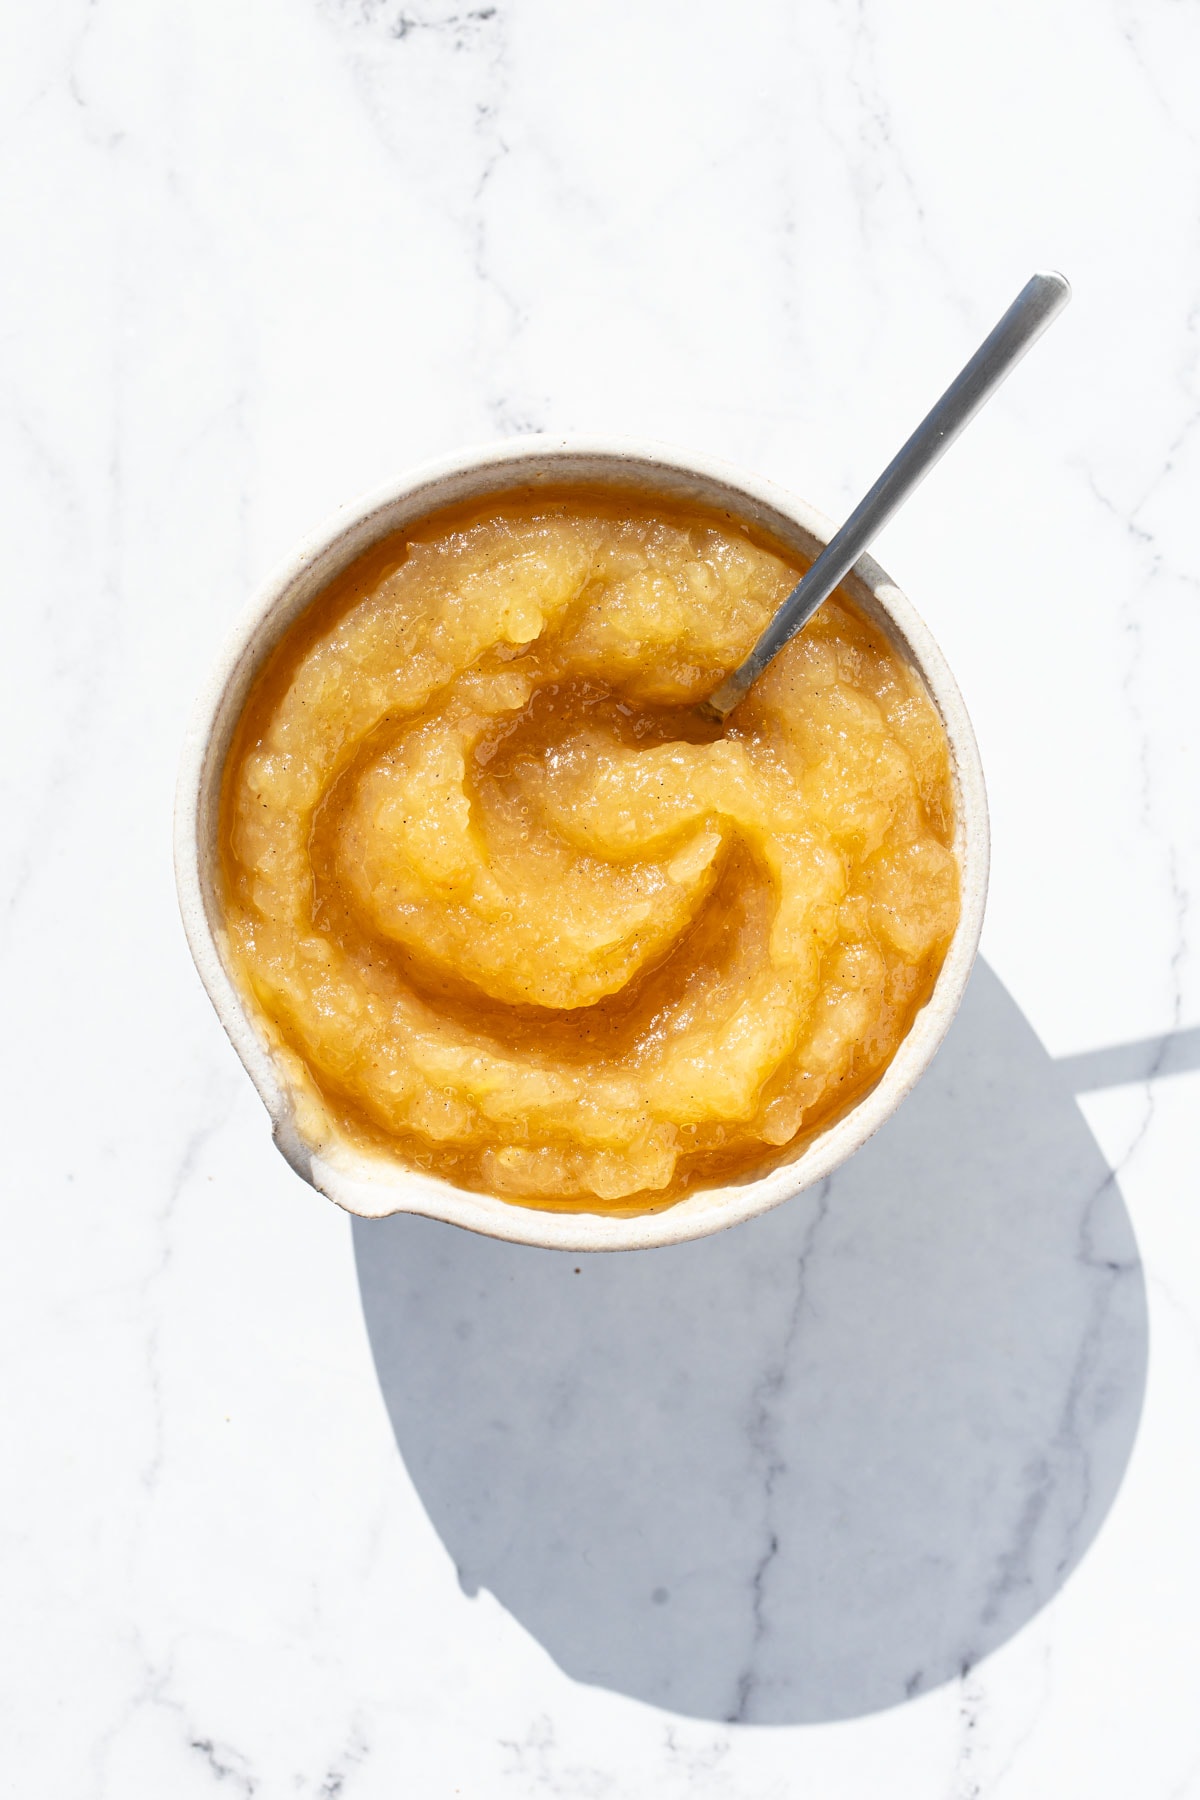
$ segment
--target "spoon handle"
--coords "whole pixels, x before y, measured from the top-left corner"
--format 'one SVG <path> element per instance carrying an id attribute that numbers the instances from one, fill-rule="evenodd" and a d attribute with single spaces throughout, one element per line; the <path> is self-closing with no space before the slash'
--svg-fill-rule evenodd
<path id="1" fill-rule="evenodd" d="M 774 615 L 746 660 L 723 681 L 700 710 L 722 721 L 772 659 L 802 627 L 852 567 L 855 561 L 1070 298 L 1070 284 L 1059 272 L 1038 272 L 1030 279 L 1004 315 Z"/>

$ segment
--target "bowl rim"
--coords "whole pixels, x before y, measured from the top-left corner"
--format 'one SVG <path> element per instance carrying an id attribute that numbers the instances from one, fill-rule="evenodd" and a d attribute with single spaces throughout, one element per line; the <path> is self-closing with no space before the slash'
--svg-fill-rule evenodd
<path id="1" fill-rule="evenodd" d="M 877 1084 L 795 1156 L 758 1176 L 696 1191 L 658 1210 L 631 1214 L 543 1209 L 465 1189 L 340 1143 L 318 1148 L 305 1140 L 296 1123 L 285 1077 L 240 993 L 226 961 L 215 873 L 217 805 L 228 742 L 254 676 L 283 633 L 334 576 L 378 538 L 461 501 L 535 485 L 582 482 L 691 499 L 756 523 L 811 557 L 837 529 L 825 515 L 776 484 L 713 457 L 636 437 L 538 434 L 471 446 L 422 464 L 340 507 L 266 577 L 234 623 L 194 705 L 183 744 L 175 801 L 174 858 L 179 905 L 188 945 L 211 1004 L 271 1117 L 275 1143 L 297 1174 L 346 1210 L 363 1218 L 416 1212 L 508 1241 L 574 1252 L 658 1247 L 699 1238 L 756 1216 L 829 1177 L 889 1119 L 933 1060 L 961 1001 L 978 947 L 986 898 L 990 847 L 987 800 L 976 738 L 957 684 L 935 640 L 909 600 L 873 558 L 861 556 L 843 585 L 915 668 L 948 733 L 956 800 L 956 847 L 962 890 L 959 922 L 932 992 Z"/>

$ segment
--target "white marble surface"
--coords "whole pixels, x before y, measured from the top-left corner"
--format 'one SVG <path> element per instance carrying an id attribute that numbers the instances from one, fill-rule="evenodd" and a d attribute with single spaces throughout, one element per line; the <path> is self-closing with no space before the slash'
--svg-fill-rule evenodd
<path id="1" fill-rule="evenodd" d="M 5 1204 L 1 1686 L 6 1790 L 101 1800 L 562 1796 L 577 1800 L 1048 1800 L 1200 1797 L 1200 1456 L 1198 809 L 1200 366 L 1200 12 L 1185 0 L 753 1 L 748 5 L 531 0 L 50 0 L 1 20 L 3 567 Z M 995 872 L 982 968 L 953 1041 L 908 1111 L 827 1190 L 709 1244 L 579 1265 L 408 1220 L 353 1230 L 287 1170 L 191 970 L 176 918 L 167 846 L 176 750 L 197 679 L 253 581 L 342 499 L 437 451 L 533 427 L 636 432 L 725 455 L 841 512 L 1035 265 L 1061 265 L 1077 284 L 1073 308 L 878 547 L 946 647 L 978 726 L 994 804 Z"/>

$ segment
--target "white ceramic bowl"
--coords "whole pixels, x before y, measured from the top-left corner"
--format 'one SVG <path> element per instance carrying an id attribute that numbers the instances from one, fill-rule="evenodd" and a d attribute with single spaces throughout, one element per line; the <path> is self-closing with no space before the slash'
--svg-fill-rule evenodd
<path id="1" fill-rule="evenodd" d="M 883 1125 L 926 1070 L 958 1008 L 974 958 L 982 924 L 988 868 L 988 823 L 984 784 L 973 730 L 951 673 L 924 624 L 878 564 L 863 556 L 845 584 L 857 604 L 885 633 L 920 675 L 948 733 L 957 803 L 957 849 L 962 879 L 961 918 L 933 992 L 877 1086 L 795 1157 L 757 1178 L 701 1189 L 662 1211 L 630 1217 L 534 1209 L 466 1190 L 347 1147 L 319 1150 L 302 1141 L 283 1078 L 229 972 L 219 898 L 216 831 L 221 775 L 232 732 L 256 673 L 284 632 L 320 591 L 371 543 L 448 505 L 539 483 L 597 483 L 704 504 L 760 526 L 810 560 L 833 534 L 831 522 L 789 493 L 707 458 L 636 441 L 536 436 L 462 452 L 426 466 L 346 507 L 269 579 L 240 619 L 200 697 L 186 740 L 177 792 L 174 852 L 180 904 L 191 952 L 215 1009 L 270 1115 L 278 1147 L 294 1169 L 316 1188 L 355 1215 L 418 1212 L 514 1242 L 577 1251 L 626 1249 L 669 1244 L 705 1235 L 769 1209 L 830 1174 Z"/>

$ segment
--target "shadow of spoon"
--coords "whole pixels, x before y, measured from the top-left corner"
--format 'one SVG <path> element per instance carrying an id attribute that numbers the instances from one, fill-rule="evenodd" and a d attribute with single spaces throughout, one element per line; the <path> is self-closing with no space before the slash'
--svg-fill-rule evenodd
<path id="1" fill-rule="evenodd" d="M 507 1245 L 414 1216 L 353 1223 L 359 1278 L 375 1363 L 403 1459 L 468 1593 L 486 1586 L 569 1675 L 686 1715 L 767 1724 L 843 1719 L 890 1706 L 958 1675 L 1032 1619 L 1074 1570 L 1112 1504 L 1133 1446 L 1145 1383 L 1148 1319 L 1141 1263 L 1119 1188 L 1075 1101 L 1073 1090 L 1200 1064 L 1200 1031 L 1055 1064 L 993 972 L 978 963 L 959 1017 L 929 1073 L 886 1128 L 823 1186 L 720 1236 L 639 1255 L 584 1257 Z"/>

